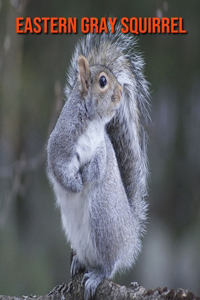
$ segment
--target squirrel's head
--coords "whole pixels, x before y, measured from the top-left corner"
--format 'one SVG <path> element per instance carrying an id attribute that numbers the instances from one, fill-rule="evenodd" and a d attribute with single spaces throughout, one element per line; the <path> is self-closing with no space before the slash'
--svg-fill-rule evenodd
<path id="1" fill-rule="evenodd" d="M 91 118 L 101 118 L 105 123 L 109 122 L 114 115 L 116 110 L 119 106 L 122 94 L 122 86 L 118 82 L 116 78 L 110 70 L 106 66 L 98 65 L 94 65 L 90 66 L 88 61 L 82 54 L 78 58 L 78 77 L 80 89 L 81 96 L 83 100 L 87 110 Z"/>

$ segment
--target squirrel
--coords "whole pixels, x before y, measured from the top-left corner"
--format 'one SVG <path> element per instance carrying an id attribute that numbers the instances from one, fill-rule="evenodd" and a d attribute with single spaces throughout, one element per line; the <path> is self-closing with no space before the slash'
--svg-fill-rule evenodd
<path id="1" fill-rule="evenodd" d="M 54 129 L 49 138 L 47 148 L 47 173 L 61 211 L 62 224 L 68 240 L 75 251 L 71 265 L 72 277 L 82 269 L 86 269 L 83 278 L 85 300 L 91 299 L 94 295 L 99 284 L 104 278 L 112 278 L 116 272 L 130 267 L 135 261 L 141 249 L 141 238 L 144 233 L 148 206 L 146 201 L 148 168 L 146 150 L 146 134 L 144 126 L 149 117 L 149 93 L 148 84 L 143 74 L 143 60 L 136 50 L 136 40 L 129 34 L 122 34 L 118 25 L 115 33 L 88 34 L 86 39 L 80 41 L 75 50 L 68 73 L 68 81 L 65 91 L 67 100 L 63 107 Z"/>

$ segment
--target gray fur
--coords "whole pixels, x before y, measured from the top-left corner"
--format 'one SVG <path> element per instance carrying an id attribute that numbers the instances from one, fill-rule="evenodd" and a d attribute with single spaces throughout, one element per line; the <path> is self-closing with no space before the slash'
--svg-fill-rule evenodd
<path id="1" fill-rule="evenodd" d="M 147 206 L 145 200 L 147 194 L 146 181 L 147 173 L 146 140 L 143 122 L 148 119 L 147 101 L 149 96 L 147 85 L 142 72 L 143 62 L 140 56 L 134 51 L 135 41 L 131 36 L 121 34 L 118 27 L 116 34 L 88 35 L 86 39 L 79 43 L 72 59 L 66 91 L 67 101 L 64 106 L 57 123 L 49 139 L 47 150 L 48 154 L 48 176 L 53 186 L 57 201 L 60 207 L 63 226 L 68 239 L 76 252 L 71 265 L 72 276 L 85 266 L 87 272 L 82 280 L 85 286 L 85 300 L 90 299 L 94 294 L 99 283 L 105 278 L 112 278 L 117 271 L 127 269 L 133 264 L 141 249 L 141 236 L 144 232 Z M 83 97 L 80 91 L 77 62 L 79 55 L 84 55 L 88 60 L 91 70 L 98 68 L 104 70 L 109 69 L 123 88 L 121 103 L 113 118 L 108 122 L 93 115 L 96 108 L 92 106 L 93 98 L 89 86 L 87 95 Z"/>

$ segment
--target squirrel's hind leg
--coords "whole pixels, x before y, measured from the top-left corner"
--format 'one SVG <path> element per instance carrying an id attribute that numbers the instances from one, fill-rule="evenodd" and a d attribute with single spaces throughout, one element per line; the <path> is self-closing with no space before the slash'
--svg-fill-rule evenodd
<path id="1" fill-rule="evenodd" d="M 89 269 L 87 273 L 84 274 L 83 278 L 82 283 L 84 286 L 84 300 L 88 300 L 92 299 L 94 295 L 99 284 L 107 277 L 102 271 L 103 270 L 97 269 Z"/>

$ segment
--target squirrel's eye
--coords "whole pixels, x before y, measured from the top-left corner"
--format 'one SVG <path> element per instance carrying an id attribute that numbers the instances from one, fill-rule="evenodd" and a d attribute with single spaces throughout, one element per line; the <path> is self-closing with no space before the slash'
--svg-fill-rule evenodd
<path id="1" fill-rule="evenodd" d="M 101 88 L 104 88 L 106 86 L 107 82 L 107 80 L 105 76 L 101 76 L 99 80 L 99 84 Z"/>

